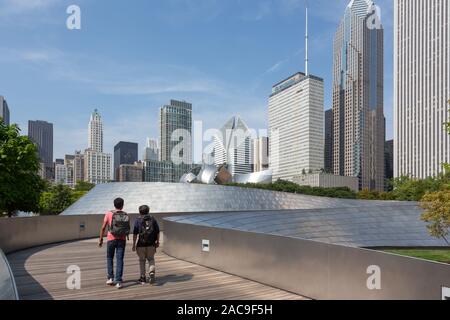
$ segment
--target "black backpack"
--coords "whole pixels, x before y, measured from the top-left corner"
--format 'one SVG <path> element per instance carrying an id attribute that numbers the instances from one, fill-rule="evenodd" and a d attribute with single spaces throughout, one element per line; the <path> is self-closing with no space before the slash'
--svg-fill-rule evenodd
<path id="1" fill-rule="evenodd" d="M 120 211 L 112 211 L 113 215 L 112 216 L 112 220 L 110 228 L 110 233 L 115 237 L 121 237 L 128 236 L 130 232 L 130 219 L 126 212 Z"/>
<path id="2" fill-rule="evenodd" d="M 152 246 L 154 245 L 157 239 L 157 233 L 154 226 L 154 218 L 150 215 L 146 215 L 141 218 L 141 226 L 139 236 L 139 242 L 142 244 Z"/>

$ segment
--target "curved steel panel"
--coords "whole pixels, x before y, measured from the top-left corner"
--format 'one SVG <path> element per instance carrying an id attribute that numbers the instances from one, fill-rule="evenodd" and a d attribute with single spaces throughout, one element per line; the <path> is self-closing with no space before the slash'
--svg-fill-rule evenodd
<path id="1" fill-rule="evenodd" d="M 420 218 L 422 210 L 413 204 L 388 204 L 383 206 L 374 204 L 370 205 L 362 203 L 360 207 L 307 210 L 299 210 L 283 212 L 275 211 L 239 213 L 217 213 L 213 215 L 204 216 L 200 215 L 168 218 L 167 220 L 188 224 L 252 232 L 291 237 L 353 247 L 447 247 L 445 241 L 431 237 L 427 232 L 426 225 Z"/>
<path id="2" fill-rule="evenodd" d="M 185 174 L 181 177 L 180 182 L 181 183 L 192 183 L 196 181 L 197 180 L 197 176 L 193 173 L 192 172 Z"/>
<path id="3" fill-rule="evenodd" d="M 163 213 L 216 212 L 274 210 L 334 208 L 345 207 L 359 207 L 365 204 L 376 205 L 388 205 L 393 202 L 379 201 L 367 201 L 329 198 L 308 196 L 304 195 L 245 188 L 215 185 L 168 183 L 113 183 L 98 185 L 81 199 L 61 214 L 64 215 L 76 215 L 103 214 L 112 207 L 114 198 L 123 197 L 125 201 L 125 211 L 131 213 L 138 213 L 139 206 L 145 204 L 150 205 L 152 212 Z"/>
<path id="4" fill-rule="evenodd" d="M 256 172 L 248 174 L 239 174 L 235 175 L 233 179 L 235 183 L 245 184 L 249 183 L 256 184 L 267 184 L 272 183 L 272 170 L 265 170 L 267 171 Z"/>
<path id="5" fill-rule="evenodd" d="M 166 220 L 164 238 L 164 252 L 173 257 L 239 276 L 315 299 L 393 299 L 397 300 L 440 299 L 442 286 L 446 287 L 450 286 L 450 265 L 432 262 L 370 250 L 330 244 L 290 237 L 243 231 L 233 229 L 189 224 Z M 367 285 L 371 275 L 368 271 L 373 265 L 381 269 L 381 290 L 375 290 Z M 206 239 L 210 241 L 209 252 L 201 251 L 201 243 Z"/>
<path id="6" fill-rule="evenodd" d="M 15 280 L 8 262 L 6 257 L 0 248 L 0 300 L 19 300 L 19 296 L 17 290 Z"/>
<path id="7" fill-rule="evenodd" d="M 197 177 L 197 178 L 200 183 L 207 184 L 215 184 L 215 178 L 217 174 L 217 170 L 216 166 L 212 165 L 203 165 Z"/>

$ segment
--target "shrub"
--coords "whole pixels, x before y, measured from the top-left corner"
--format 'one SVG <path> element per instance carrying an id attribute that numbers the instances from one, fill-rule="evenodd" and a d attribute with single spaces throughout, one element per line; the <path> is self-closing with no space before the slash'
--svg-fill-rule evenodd
<path id="1" fill-rule="evenodd" d="M 281 180 L 275 182 L 270 184 L 242 184 L 232 183 L 227 185 L 248 188 L 252 188 L 275 191 L 317 196 L 336 198 L 356 199 L 356 193 L 350 189 L 345 187 L 341 188 L 324 188 L 305 186 L 301 186 L 292 182 Z"/>

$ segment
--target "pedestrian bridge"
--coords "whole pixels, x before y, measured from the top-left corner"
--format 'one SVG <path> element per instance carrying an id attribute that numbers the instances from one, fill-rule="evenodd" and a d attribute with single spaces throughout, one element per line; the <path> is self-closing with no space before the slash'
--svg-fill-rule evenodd
<path id="1" fill-rule="evenodd" d="M 105 286 L 105 248 L 97 248 L 96 240 L 103 218 L 102 214 L 68 215 L 43 217 L 0 219 L 0 247 L 7 255 L 10 267 L 0 253 L 0 299 L 15 298 L 16 286 L 21 299 L 228 299 L 344 299 L 441 299 L 450 287 L 450 265 L 405 257 L 372 250 L 382 247 L 441 247 L 445 244 L 430 238 L 420 217 L 421 210 L 414 203 L 378 202 L 343 202 L 327 200 L 330 207 L 323 208 L 291 210 L 183 213 L 183 212 L 154 214 L 160 224 L 164 234 L 163 247 L 159 249 L 157 257 L 158 281 L 155 286 L 137 286 L 138 264 L 136 256 L 128 245 L 125 268 L 125 283 L 122 291 Z M 67 286 L 68 270 L 73 265 L 81 271 L 81 286 L 79 290 L 69 290 Z"/>
<path id="2" fill-rule="evenodd" d="M 124 279 L 124 287 L 120 290 L 105 285 L 106 248 L 98 248 L 96 239 L 47 245 L 17 252 L 9 255 L 8 260 L 14 275 L 20 299 L 27 300 L 45 300 L 49 299 L 62 300 L 92 300 L 128 299 L 139 300 L 229 300 L 251 299 L 260 300 L 300 300 L 304 297 L 252 281 L 170 257 L 163 253 L 163 248 L 159 248 L 156 258 L 158 277 L 155 286 L 138 284 L 139 268 L 136 254 L 131 251 L 131 244 L 127 247 L 125 260 Z M 70 274 L 66 273 L 68 267 L 74 265 L 80 267 L 81 285 L 80 289 L 69 290 L 66 283 Z"/>

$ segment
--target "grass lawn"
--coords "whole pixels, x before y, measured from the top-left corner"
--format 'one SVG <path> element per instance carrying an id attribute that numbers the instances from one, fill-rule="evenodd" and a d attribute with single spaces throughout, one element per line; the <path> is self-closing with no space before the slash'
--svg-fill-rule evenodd
<path id="1" fill-rule="evenodd" d="M 431 250 L 409 249 L 403 249 L 401 250 L 383 250 L 386 252 L 392 253 L 404 256 L 419 258 L 427 260 L 441 262 L 450 264 L 450 249 L 446 250 Z"/>

